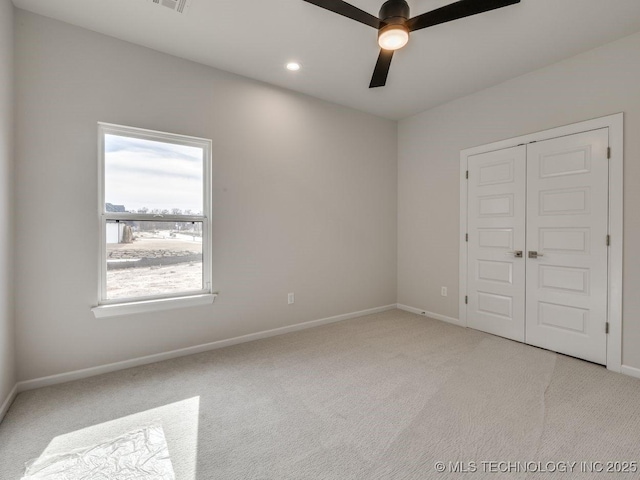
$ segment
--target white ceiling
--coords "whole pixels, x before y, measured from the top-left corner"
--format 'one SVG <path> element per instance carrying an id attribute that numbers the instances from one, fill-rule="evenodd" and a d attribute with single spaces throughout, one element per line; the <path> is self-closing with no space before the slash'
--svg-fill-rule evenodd
<path id="1" fill-rule="evenodd" d="M 386 87 L 369 90 L 368 85 L 378 54 L 376 30 L 300 0 L 192 0 L 185 13 L 180 14 L 146 0 L 13 0 L 17 7 L 64 21 L 154 49 L 392 119 L 402 118 L 528 72 L 633 33 L 640 31 L 640 0 L 523 0 L 520 4 L 415 32 L 407 46 L 395 54 Z M 412 17 L 452 2 L 448 0 L 409 0 Z M 353 4 L 377 16 L 382 0 L 351 0 Z M 284 70 L 284 64 L 291 59 L 301 62 L 304 69 L 295 73 Z"/>

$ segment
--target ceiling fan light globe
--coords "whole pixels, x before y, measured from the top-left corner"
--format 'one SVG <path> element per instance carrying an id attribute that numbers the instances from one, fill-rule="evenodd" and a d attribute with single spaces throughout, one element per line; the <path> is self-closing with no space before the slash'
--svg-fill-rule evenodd
<path id="1" fill-rule="evenodd" d="M 397 50 L 403 47 L 408 43 L 409 37 L 409 30 L 403 25 L 390 25 L 380 30 L 378 38 L 378 43 L 381 48 L 387 50 Z"/>

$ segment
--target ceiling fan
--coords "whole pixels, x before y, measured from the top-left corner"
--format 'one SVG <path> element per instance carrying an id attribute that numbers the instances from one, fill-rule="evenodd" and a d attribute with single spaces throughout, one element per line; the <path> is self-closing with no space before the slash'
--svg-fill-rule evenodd
<path id="1" fill-rule="evenodd" d="M 303 0 L 310 3 L 370 26 L 378 30 L 378 43 L 381 48 L 369 88 L 381 87 L 385 85 L 394 51 L 404 47 L 408 42 L 410 32 L 518 3 L 522 0 L 461 0 L 426 13 L 410 18 L 410 8 L 405 0 L 388 0 L 382 6 L 377 17 L 341 0 Z"/>

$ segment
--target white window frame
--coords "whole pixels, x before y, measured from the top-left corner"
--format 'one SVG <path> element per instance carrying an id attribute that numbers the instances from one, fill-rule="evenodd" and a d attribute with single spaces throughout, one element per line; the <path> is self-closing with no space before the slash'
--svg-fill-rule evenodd
<path id="1" fill-rule="evenodd" d="M 212 141 L 208 139 L 98 122 L 98 202 L 99 232 L 99 260 L 98 305 L 91 310 L 98 317 L 136 313 L 212 303 L 216 296 L 212 291 L 212 269 L 211 254 L 212 250 L 211 227 L 212 194 L 211 189 L 211 159 Z M 105 208 L 105 161 L 104 138 L 108 134 L 195 147 L 203 149 L 203 215 L 167 215 L 109 212 Z M 125 220 L 180 222 L 202 222 L 203 290 L 120 299 L 107 299 L 107 274 L 106 229 L 107 221 Z"/>

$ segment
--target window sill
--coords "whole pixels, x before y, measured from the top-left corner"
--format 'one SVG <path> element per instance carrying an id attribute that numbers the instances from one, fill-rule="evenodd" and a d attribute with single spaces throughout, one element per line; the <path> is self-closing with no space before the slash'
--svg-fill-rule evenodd
<path id="1" fill-rule="evenodd" d="M 161 299 L 115 304 L 102 305 L 92 308 L 91 310 L 96 318 L 103 318 L 108 317 L 152 312 L 180 308 L 213 304 L 218 293 L 207 294 Z"/>

